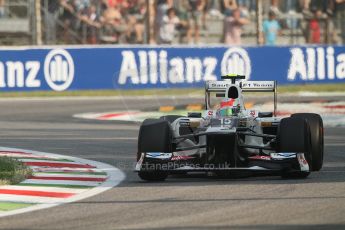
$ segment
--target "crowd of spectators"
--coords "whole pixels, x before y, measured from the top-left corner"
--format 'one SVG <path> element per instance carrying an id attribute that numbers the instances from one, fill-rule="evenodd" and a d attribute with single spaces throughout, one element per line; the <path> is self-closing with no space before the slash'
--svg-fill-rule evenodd
<path id="1" fill-rule="evenodd" d="M 57 0 L 50 0 L 48 1 L 43 1 L 43 5 L 46 10 L 46 20 L 47 38 L 47 42 L 51 43 L 55 43 L 56 36 L 52 30 L 57 31 L 58 28 L 62 28 L 62 39 L 64 43 L 82 42 L 92 44 L 103 42 L 108 43 L 143 43 L 144 29 L 144 20 L 146 13 L 146 0 Z M 80 37 L 84 38 L 83 41 L 78 41 Z M 56 22 L 61 22 L 57 26 Z M 83 36 L 79 36 L 81 33 Z"/>
<path id="2" fill-rule="evenodd" d="M 243 44 L 243 32 L 245 27 L 249 27 L 255 30 L 257 4 L 257 0 L 141 0 L 42 0 L 45 9 L 46 37 L 47 43 L 55 44 L 57 36 L 65 43 L 81 43 L 96 44 L 101 43 L 140 44 L 144 43 L 159 44 L 171 44 L 175 42 L 190 44 L 199 44 L 204 31 L 208 31 L 212 25 L 208 23 L 210 17 L 217 18 L 223 25 L 223 31 L 220 31 L 219 41 L 229 45 L 238 45 Z M 340 43 L 345 44 L 345 0 L 262 0 L 263 24 L 259 26 L 260 30 L 259 43 L 269 45 L 276 45 L 281 36 L 288 36 L 284 31 L 301 31 L 306 43 L 318 44 L 323 43 Z M 5 0 L 0 0 L 0 18 L 1 16 L 1 3 Z"/>
<path id="3" fill-rule="evenodd" d="M 5 0 L 0 0 L 0 18 L 1 18 L 5 16 Z"/>
<path id="4" fill-rule="evenodd" d="M 335 44 L 340 43 L 345 44 L 345 0 L 262 0 L 263 5 L 262 9 L 264 17 L 263 23 L 260 30 L 259 43 L 269 45 L 276 45 L 279 36 L 283 34 L 283 29 L 289 33 L 292 31 L 301 30 L 306 43 L 314 44 L 329 43 Z M 256 1 L 246 0 L 226 0 L 224 13 L 225 17 L 225 43 L 230 44 L 241 44 L 241 39 L 242 27 L 250 22 L 249 20 L 256 8 Z"/>

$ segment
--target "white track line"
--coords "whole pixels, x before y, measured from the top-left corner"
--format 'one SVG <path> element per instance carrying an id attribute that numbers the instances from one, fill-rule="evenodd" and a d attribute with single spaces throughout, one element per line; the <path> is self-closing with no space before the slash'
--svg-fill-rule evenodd
<path id="1" fill-rule="evenodd" d="M 25 160 L 20 158 L 27 158 L 27 160 L 33 159 L 31 160 L 37 160 L 37 158 L 39 158 L 49 160 L 58 160 L 55 158 L 49 158 L 38 156 L 31 155 L 15 154 L 0 154 L 0 156 L 4 156 L 11 157 L 22 160 Z"/>
<path id="2" fill-rule="evenodd" d="M 71 163 L 72 164 L 76 162 L 64 161 L 60 161 L 56 159 L 57 160 L 51 159 L 47 159 L 43 160 L 42 158 L 42 160 L 31 158 L 33 159 L 22 159 L 18 158 L 20 159 L 17 158 L 18 161 L 25 162 L 37 162 L 52 163 L 69 163 L 67 164 Z"/>
<path id="3" fill-rule="evenodd" d="M 35 203 L 42 203 L 25 208 L 15 210 L 6 212 L 0 213 L 0 217 L 14 215 L 34 211 L 57 206 L 62 204 L 67 203 L 78 201 L 101 193 L 110 189 L 116 186 L 125 179 L 125 174 L 120 170 L 108 164 L 80 158 L 49 153 L 40 152 L 28 150 L 9 148 L 0 147 L 0 151 L 22 151 L 34 154 L 40 156 L 44 156 L 60 158 L 69 159 L 77 162 L 83 164 L 87 164 L 92 165 L 98 168 L 92 171 L 99 171 L 99 169 L 107 173 L 108 178 L 105 182 L 101 183 L 97 183 L 92 182 L 94 185 L 99 186 L 90 189 L 86 189 L 86 191 L 66 199 L 56 198 L 46 198 L 38 197 L 38 198 L 30 196 L 30 202 Z M 4 195 L 0 200 L 5 201 L 15 201 L 20 196 L 8 195 Z M 65 184 L 69 184 L 73 181 L 59 181 Z M 42 184 L 42 180 L 29 180 L 35 182 L 40 181 Z M 49 180 L 44 180 L 48 184 Z M 86 182 L 86 184 L 91 184 L 90 182 Z M 86 171 L 84 168 L 82 171 Z M 22 199 L 25 196 L 21 196 Z M 82 183 L 85 185 L 85 182 Z"/>
<path id="4" fill-rule="evenodd" d="M 90 186 L 99 186 L 103 183 L 102 182 L 84 181 L 78 181 L 60 180 L 50 180 L 32 179 L 28 179 L 20 183 L 23 184 L 47 184 L 64 185 L 73 185 Z"/>

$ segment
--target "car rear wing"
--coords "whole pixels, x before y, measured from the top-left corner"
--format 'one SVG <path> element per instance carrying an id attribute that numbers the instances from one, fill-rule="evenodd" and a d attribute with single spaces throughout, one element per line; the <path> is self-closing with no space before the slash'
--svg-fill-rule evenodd
<path id="1" fill-rule="evenodd" d="M 270 92 L 274 93 L 274 116 L 276 116 L 277 108 L 277 82 L 275 81 L 245 81 L 236 83 L 242 90 L 242 92 Z M 207 80 L 205 89 L 207 97 L 209 97 L 209 93 L 211 92 L 218 93 L 217 96 L 222 95 L 226 96 L 225 95 L 226 90 L 233 84 L 231 81 L 208 81 Z M 206 101 L 206 105 L 208 101 L 208 99 L 207 98 Z"/>

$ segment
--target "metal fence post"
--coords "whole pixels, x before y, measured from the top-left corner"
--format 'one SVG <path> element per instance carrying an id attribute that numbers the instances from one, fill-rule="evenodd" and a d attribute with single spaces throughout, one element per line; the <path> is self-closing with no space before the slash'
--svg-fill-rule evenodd
<path id="1" fill-rule="evenodd" d="M 36 45 L 42 45 L 42 23 L 41 6 L 41 2 L 42 1 L 38 0 L 33 1 L 35 2 L 35 19 L 36 37 Z"/>
<path id="2" fill-rule="evenodd" d="M 262 42 L 263 36 L 262 32 L 263 14 L 262 0 L 255 0 L 257 1 L 256 8 L 256 22 L 257 20 L 256 29 L 256 37 L 257 43 L 259 46 Z"/>
<path id="3" fill-rule="evenodd" d="M 146 22 L 145 20 L 146 27 L 145 25 L 146 29 L 146 39 L 145 43 L 148 44 L 150 43 L 151 35 L 151 30 L 150 26 L 151 20 L 151 13 L 153 13 L 149 11 L 151 11 L 150 6 L 150 0 L 146 0 Z"/>

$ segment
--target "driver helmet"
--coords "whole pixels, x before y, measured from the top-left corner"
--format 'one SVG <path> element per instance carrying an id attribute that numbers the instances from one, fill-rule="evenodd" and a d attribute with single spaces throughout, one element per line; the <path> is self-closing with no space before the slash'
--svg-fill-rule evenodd
<path id="1" fill-rule="evenodd" d="M 225 99 L 220 103 L 220 107 L 217 112 L 218 116 L 223 117 L 237 116 L 240 112 L 241 109 L 240 102 L 239 98 L 234 99 L 232 98 L 228 98 L 230 99 Z"/>

